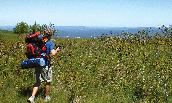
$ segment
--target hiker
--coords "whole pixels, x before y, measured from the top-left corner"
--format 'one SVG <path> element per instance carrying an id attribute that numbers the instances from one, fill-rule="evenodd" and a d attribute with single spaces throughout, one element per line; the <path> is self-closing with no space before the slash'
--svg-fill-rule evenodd
<path id="1" fill-rule="evenodd" d="M 51 58 L 52 56 L 56 55 L 57 52 L 61 50 L 60 49 L 58 46 L 55 50 L 54 48 L 55 44 L 50 40 L 52 35 L 50 32 L 51 31 L 46 30 L 44 31 L 43 42 L 45 43 L 45 47 L 43 47 L 47 49 L 44 49 L 45 51 L 44 50 L 42 54 L 44 55 L 45 61 L 46 66 L 45 67 L 40 69 L 41 68 L 35 68 L 35 77 L 36 81 L 34 85 L 33 86 L 32 94 L 30 98 L 28 100 L 29 103 L 34 103 L 35 96 L 39 88 L 39 87 L 44 80 L 45 84 L 45 96 L 44 100 L 45 102 L 50 101 L 50 95 L 49 97 L 50 91 L 50 85 L 52 81 L 52 73 Z"/>

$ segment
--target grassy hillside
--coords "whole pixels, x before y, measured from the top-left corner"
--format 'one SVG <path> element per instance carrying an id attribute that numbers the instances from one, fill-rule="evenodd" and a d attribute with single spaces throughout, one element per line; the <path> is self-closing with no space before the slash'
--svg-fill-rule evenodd
<path id="1" fill-rule="evenodd" d="M 107 37 L 103 37 L 95 39 L 55 39 L 55 43 L 58 44 L 63 45 L 63 51 L 61 52 L 54 58 L 53 79 L 51 94 L 52 99 L 51 103 L 70 103 L 74 102 L 79 103 L 172 103 L 172 77 L 172 38 L 158 37 L 159 36 L 150 38 L 146 37 L 132 37 L 127 38 Z M 25 50 L 25 45 L 24 41 L 20 40 L 16 36 L 11 33 L 6 33 L 2 32 L 0 40 L 0 95 L 0 103 L 25 103 L 30 95 L 33 83 L 34 83 L 34 69 L 23 70 L 19 67 L 20 62 L 26 58 L 24 54 Z M 36 102 L 42 103 L 43 90 L 44 84 L 42 85 L 36 99 Z"/>

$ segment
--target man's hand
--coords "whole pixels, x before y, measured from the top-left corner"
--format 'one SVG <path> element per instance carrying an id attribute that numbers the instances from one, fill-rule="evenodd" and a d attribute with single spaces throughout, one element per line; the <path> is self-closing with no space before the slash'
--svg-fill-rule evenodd
<path id="1" fill-rule="evenodd" d="M 61 47 L 57 47 L 56 52 L 57 52 L 61 51 Z"/>
<path id="2" fill-rule="evenodd" d="M 51 50 L 51 56 L 53 56 L 57 54 L 57 52 L 61 51 L 60 47 L 58 47 L 54 50 L 55 49 Z"/>

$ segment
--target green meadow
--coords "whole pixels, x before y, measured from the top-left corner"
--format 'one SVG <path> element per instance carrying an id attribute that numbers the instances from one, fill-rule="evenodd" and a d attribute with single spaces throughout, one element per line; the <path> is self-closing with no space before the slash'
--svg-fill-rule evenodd
<path id="1" fill-rule="evenodd" d="M 102 36 L 98 38 L 79 38 L 81 39 L 73 38 L 54 38 L 53 41 L 58 45 L 62 45 L 63 49 L 53 59 L 53 81 L 51 89 L 51 95 L 52 101 L 49 103 L 172 103 L 172 35 L 168 36 L 158 35 L 150 37 L 144 32 L 138 32 L 137 35 L 125 35 L 124 37 L 108 36 Z M 8 31 L 2 31 L 1 29 L 0 34 L 0 103 L 25 103 L 31 94 L 32 86 L 35 82 L 34 75 L 34 69 L 20 69 L 20 62 L 26 59 L 25 52 L 25 44 L 24 40 L 13 33 Z M 44 89 L 44 84 L 43 82 L 36 97 L 36 103 L 43 103 Z"/>

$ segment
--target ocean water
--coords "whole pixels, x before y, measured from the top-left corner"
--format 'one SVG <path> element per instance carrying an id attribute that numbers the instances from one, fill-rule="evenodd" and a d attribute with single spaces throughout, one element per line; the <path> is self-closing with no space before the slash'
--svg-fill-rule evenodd
<path id="1" fill-rule="evenodd" d="M 150 35 L 151 35 L 158 31 L 158 28 L 152 27 L 133 27 L 135 28 L 127 27 L 94 27 L 78 26 L 60 26 L 55 28 L 58 30 L 56 34 L 57 37 L 62 37 L 66 38 L 64 37 L 73 38 L 91 38 L 98 37 L 104 35 L 120 35 L 125 32 L 130 33 L 138 33 L 138 31 L 144 30 L 148 31 Z"/>
<path id="2" fill-rule="evenodd" d="M 158 28 L 154 27 L 96 27 L 80 26 L 55 26 L 55 28 L 57 31 L 55 35 L 56 37 L 67 38 L 94 38 L 104 35 L 122 35 L 120 34 L 125 32 L 129 33 L 133 33 L 133 34 L 138 32 L 139 31 L 144 30 L 149 31 L 150 35 L 151 35 L 158 31 Z M 12 31 L 14 27 L 15 26 L 0 26 L 0 29 L 3 30 L 7 30 Z"/>

